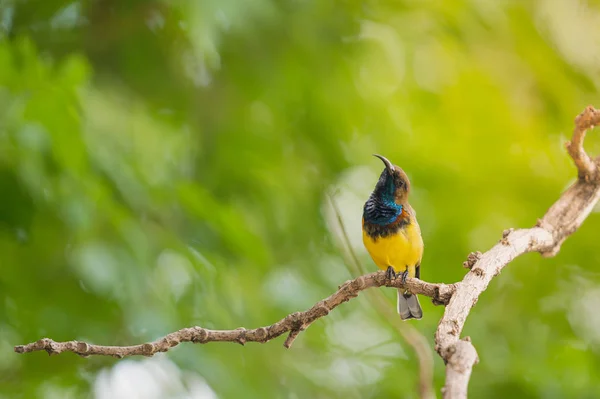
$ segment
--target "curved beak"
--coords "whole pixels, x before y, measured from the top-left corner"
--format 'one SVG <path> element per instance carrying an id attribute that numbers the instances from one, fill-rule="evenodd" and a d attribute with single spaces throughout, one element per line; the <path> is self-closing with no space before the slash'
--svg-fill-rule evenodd
<path id="1" fill-rule="evenodd" d="M 381 155 L 375 154 L 372 155 L 378 158 L 384 163 L 387 170 L 390 175 L 391 176 L 392 176 L 394 171 L 394 167 L 390 161 Z"/>

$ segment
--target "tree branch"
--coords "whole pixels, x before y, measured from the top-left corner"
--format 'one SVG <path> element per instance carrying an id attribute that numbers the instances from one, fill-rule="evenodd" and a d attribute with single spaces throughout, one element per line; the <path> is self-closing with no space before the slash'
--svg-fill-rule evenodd
<path id="1" fill-rule="evenodd" d="M 119 358 L 136 355 L 151 356 L 159 352 L 165 352 L 182 342 L 206 343 L 211 342 L 235 342 L 243 345 L 247 342 L 257 342 L 264 343 L 289 332 L 288 336 L 284 343 L 285 348 L 291 347 L 296 337 L 316 320 L 327 315 L 331 310 L 357 296 L 361 291 L 369 288 L 387 286 L 385 287 L 407 288 L 416 293 L 432 297 L 435 303 L 447 304 L 455 289 L 455 285 L 434 284 L 411 278 L 407 279 L 406 284 L 402 284 L 401 279 L 389 280 L 384 272 L 377 272 L 360 276 L 341 285 L 335 293 L 319 302 L 306 311 L 293 313 L 269 326 L 252 329 L 239 328 L 234 330 L 211 330 L 196 326 L 182 329 L 167 335 L 153 342 L 130 346 L 111 346 L 95 345 L 80 341 L 56 342 L 48 338 L 44 338 L 30 344 L 14 346 L 14 350 L 18 353 L 26 353 L 44 350 L 51 355 L 66 352 L 72 352 L 82 356 L 99 355 L 111 356 Z"/>
<path id="2" fill-rule="evenodd" d="M 44 350 L 52 355 L 64 352 L 73 352 L 82 356 L 97 355 L 106 355 L 120 358 L 135 355 L 151 356 L 158 352 L 165 352 L 182 342 L 206 343 L 211 342 L 236 342 L 243 345 L 247 342 L 259 342 L 264 343 L 289 332 L 284 345 L 288 349 L 300 332 L 341 304 L 357 296 L 362 290 L 383 286 L 409 289 L 413 293 L 429 296 L 435 304 L 447 305 L 435 335 L 435 348 L 446 364 L 446 382 L 443 392 L 444 398 L 466 398 L 472 368 L 478 361 L 477 353 L 468 336 L 460 339 L 463 327 L 471 309 L 490 282 L 509 263 L 518 256 L 530 252 L 538 252 L 547 257 L 557 254 L 564 240 L 578 229 L 600 198 L 600 157 L 594 160 L 588 156 L 583 147 L 586 130 L 600 124 L 600 112 L 589 105 L 576 119 L 572 140 L 565 145 L 578 170 L 578 180 L 566 190 L 533 228 L 504 231 L 500 242 L 483 254 L 476 252 L 471 254 L 463 265 L 470 270 L 461 282 L 453 284 L 434 284 L 410 278 L 403 285 L 400 279 L 392 280 L 387 279 L 384 272 L 370 273 L 346 282 L 332 295 L 319 302 L 307 311 L 294 313 L 269 326 L 250 330 L 243 328 L 232 330 L 210 330 L 200 327 L 183 328 L 153 342 L 131 346 L 108 346 L 94 345 L 79 341 L 56 342 L 46 337 L 30 344 L 15 346 L 15 353 L 26 353 Z"/>
<path id="3" fill-rule="evenodd" d="M 566 143 L 566 147 L 578 170 L 580 179 L 586 181 L 597 179 L 598 169 L 598 158 L 594 161 L 588 156 L 583 147 L 583 143 L 585 138 L 585 134 L 587 130 L 599 124 L 600 120 L 600 111 L 589 105 L 581 114 L 576 117 L 575 122 L 575 129 L 573 135 L 572 140 Z"/>
<path id="4" fill-rule="evenodd" d="M 551 207 L 534 228 L 515 230 L 511 229 L 504 231 L 501 241 L 484 254 L 475 256 L 471 255 L 465 265 L 471 268 L 462 281 L 456 285 L 456 291 L 447 305 L 435 335 L 436 350 L 446 363 L 446 382 L 443 391 L 444 398 L 466 398 L 469 379 L 473 365 L 478 362 L 477 352 L 468 338 L 459 339 L 467 317 L 481 294 L 487 287 L 493 277 L 497 276 L 506 265 L 518 256 L 530 252 L 538 252 L 547 257 L 555 255 L 566 238 L 578 229 L 600 198 L 600 175 L 598 171 L 597 161 L 592 161 L 583 148 L 583 142 L 586 130 L 600 123 L 600 112 L 589 105 L 575 120 L 575 127 L 572 139 L 566 146 L 578 170 L 579 179 Z"/>

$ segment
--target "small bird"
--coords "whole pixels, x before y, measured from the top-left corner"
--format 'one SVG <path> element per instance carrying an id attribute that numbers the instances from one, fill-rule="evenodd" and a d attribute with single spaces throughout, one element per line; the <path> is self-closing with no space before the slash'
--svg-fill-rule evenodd
<path id="1" fill-rule="evenodd" d="M 415 212 L 408 202 L 408 198 L 410 190 L 410 182 L 404 171 L 381 155 L 373 154 L 385 164 L 385 168 L 381 174 L 374 190 L 364 205 L 362 222 L 363 242 L 372 259 L 379 268 L 388 272 L 388 278 L 392 279 L 400 275 L 404 282 L 407 277 L 420 278 L 420 267 L 424 246 Z M 397 309 L 402 320 L 422 319 L 422 309 L 418 300 L 417 296 L 406 290 L 398 289 Z"/>

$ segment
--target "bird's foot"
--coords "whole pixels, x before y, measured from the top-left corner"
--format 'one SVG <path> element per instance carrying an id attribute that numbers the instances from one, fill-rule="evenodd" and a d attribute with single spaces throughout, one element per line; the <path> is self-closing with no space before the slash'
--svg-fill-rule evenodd
<path id="1" fill-rule="evenodd" d="M 408 276 L 408 268 L 406 268 L 405 271 L 400 274 L 401 276 L 401 278 L 402 284 L 406 284 L 406 280 Z"/>
<path id="2" fill-rule="evenodd" d="M 388 266 L 387 270 L 386 271 L 386 275 L 387 277 L 390 281 L 395 279 L 397 276 L 397 275 L 394 270 L 392 266 Z"/>

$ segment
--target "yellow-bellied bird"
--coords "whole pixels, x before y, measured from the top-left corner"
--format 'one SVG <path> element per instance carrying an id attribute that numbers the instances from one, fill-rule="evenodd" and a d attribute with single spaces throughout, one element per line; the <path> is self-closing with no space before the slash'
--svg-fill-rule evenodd
<path id="1" fill-rule="evenodd" d="M 400 274 L 404 282 L 408 276 L 420 278 L 420 265 L 424 247 L 419 226 L 416 219 L 416 214 L 408 202 L 410 183 L 406 174 L 401 168 L 393 164 L 381 155 L 373 155 L 383 161 L 385 168 L 381 174 L 374 190 L 364 205 L 362 224 L 363 240 L 365 246 L 376 265 L 382 270 L 386 270 L 390 279 Z M 397 308 L 402 320 L 422 318 L 422 309 L 417 297 L 407 290 L 398 289 Z"/>

